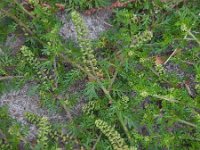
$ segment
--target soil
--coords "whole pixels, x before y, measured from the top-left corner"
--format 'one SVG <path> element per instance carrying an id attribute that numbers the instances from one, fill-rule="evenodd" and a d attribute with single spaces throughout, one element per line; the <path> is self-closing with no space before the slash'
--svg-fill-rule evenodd
<path id="1" fill-rule="evenodd" d="M 13 33 L 9 35 L 8 36 L 5 44 L 5 48 L 6 46 L 10 51 L 11 49 L 11 54 L 14 55 L 19 51 L 21 47 L 24 43 L 25 42 L 25 38 L 23 34 Z"/>
<path id="2" fill-rule="evenodd" d="M 25 85 L 21 90 L 17 91 L 12 91 L 9 93 L 4 94 L 0 99 L 0 106 L 8 106 L 9 113 L 11 117 L 15 119 L 19 122 L 24 125 L 28 125 L 28 123 L 25 118 L 24 115 L 25 112 L 31 112 L 36 114 L 40 116 L 44 116 L 49 117 L 54 116 L 57 118 L 58 118 L 62 117 L 57 114 L 53 114 L 46 109 L 40 107 L 40 103 L 37 95 L 31 96 L 28 95 L 28 90 L 30 85 Z M 35 137 L 36 130 L 35 126 L 31 125 L 30 128 L 30 133 L 29 137 L 31 140 L 34 136 Z"/>
<path id="3" fill-rule="evenodd" d="M 82 17 L 84 21 L 86 26 L 88 29 L 89 33 L 88 37 L 91 39 L 97 39 L 102 32 L 110 28 L 112 25 L 111 26 L 108 22 L 112 14 L 112 12 L 110 11 L 100 11 L 92 15 L 85 15 L 81 14 Z M 70 40 L 76 41 L 77 37 L 77 35 L 75 31 L 75 28 L 70 17 L 68 13 L 63 13 L 65 14 L 60 14 L 58 15 L 60 19 L 63 24 L 62 28 L 61 26 L 60 34 L 65 40 L 72 39 Z"/>

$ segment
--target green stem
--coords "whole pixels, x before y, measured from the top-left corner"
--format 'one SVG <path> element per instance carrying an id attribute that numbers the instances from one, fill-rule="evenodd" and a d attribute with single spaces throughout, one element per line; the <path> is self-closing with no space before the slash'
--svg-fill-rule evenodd
<path id="1" fill-rule="evenodd" d="M 121 114 L 119 114 L 118 112 L 116 113 L 121 125 L 122 125 L 123 129 L 125 132 L 125 133 L 127 136 L 130 143 L 131 145 L 132 142 L 131 137 L 127 128 L 123 121 Z"/>
<path id="2" fill-rule="evenodd" d="M 111 78 L 110 84 L 108 90 L 109 92 L 111 90 L 112 86 L 116 79 L 118 72 L 118 70 L 116 70 L 114 74 L 112 80 Z"/>
<path id="3" fill-rule="evenodd" d="M 191 31 L 187 30 L 186 32 L 199 44 L 200 46 L 200 40 L 197 39 L 197 38 Z"/>
<path id="4" fill-rule="evenodd" d="M 81 66 L 75 62 L 71 60 L 68 58 L 67 57 L 67 61 L 71 63 L 73 65 L 80 69 L 80 70 L 84 72 L 89 76 L 95 79 L 100 86 L 107 98 L 111 101 L 113 101 L 113 100 L 108 90 L 104 87 L 102 83 L 99 79 L 99 78 L 93 75 L 89 72 L 87 71 Z M 130 143 L 132 143 L 131 140 L 131 136 L 130 136 L 127 128 L 125 124 L 124 124 L 122 119 L 120 115 L 117 113 L 118 118 L 128 138 Z M 66 59 L 63 55 L 60 55 L 65 61 Z"/>
<path id="5" fill-rule="evenodd" d="M 15 78 L 22 78 L 24 76 L 2 76 L 4 77 L 0 77 L 0 81 L 7 80 Z"/>
<path id="6" fill-rule="evenodd" d="M 54 61 L 53 59 L 54 63 L 53 61 L 54 70 L 54 74 L 55 78 L 54 77 L 55 81 L 55 87 L 58 88 L 58 75 L 59 77 L 58 73 L 57 68 L 56 56 L 54 56 Z"/>
<path id="7" fill-rule="evenodd" d="M 194 124 L 181 119 L 178 119 L 177 121 L 187 125 L 191 126 L 195 128 L 197 128 L 197 125 Z"/>
<path id="8" fill-rule="evenodd" d="M 95 143 L 93 147 L 92 146 L 92 150 L 95 150 L 96 148 L 97 143 L 100 141 L 102 134 L 102 132 L 98 137 L 98 138 Z"/>
<path id="9" fill-rule="evenodd" d="M 113 99 L 110 94 L 109 92 L 104 86 L 100 80 L 100 79 L 84 69 L 83 67 L 76 62 L 67 57 L 62 55 L 63 54 L 59 54 L 59 58 L 60 57 L 65 61 L 71 64 L 79 69 L 85 73 L 90 77 L 96 80 L 97 82 L 100 86 L 107 98 L 111 101 L 113 101 Z"/>
<path id="10" fill-rule="evenodd" d="M 6 11 L 2 9 L 1 11 L 7 16 L 11 18 L 18 24 L 26 30 L 29 34 L 33 35 L 33 32 L 22 22 L 15 16 L 7 11 Z"/>
<path id="11" fill-rule="evenodd" d="M 25 24 L 19 19 L 15 16 L 7 11 L 6 11 L 2 9 L 0 11 L 1 11 L 7 16 L 14 20 L 18 25 L 22 27 L 31 35 L 32 35 L 32 37 L 42 45 L 47 45 L 37 37 L 36 34 L 31 31 L 32 30 L 28 28 L 26 24 Z"/>
<path id="12" fill-rule="evenodd" d="M 154 94 L 150 96 L 152 96 L 153 97 L 164 100 L 171 102 L 179 102 L 179 101 L 172 98 L 167 97 L 165 96 Z"/>
<path id="13" fill-rule="evenodd" d="M 179 49 L 177 47 L 171 54 L 168 58 L 164 63 L 164 65 L 166 65 L 170 59 L 174 56 Z"/>
<path id="14" fill-rule="evenodd" d="M 17 0 L 13 0 L 13 1 L 22 11 L 23 12 L 24 12 L 29 16 L 32 18 L 35 18 L 35 16 L 34 16 L 23 7 Z"/>
<path id="15" fill-rule="evenodd" d="M 94 75 L 91 74 L 90 73 L 90 77 L 92 75 L 92 76 L 97 82 L 100 86 L 107 98 L 111 101 L 113 101 L 112 97 L 111 97 L 110 93 L 104 86 L 100 79 L 96 76 L 93 64 L 90 62 L 91 67 Z"/>

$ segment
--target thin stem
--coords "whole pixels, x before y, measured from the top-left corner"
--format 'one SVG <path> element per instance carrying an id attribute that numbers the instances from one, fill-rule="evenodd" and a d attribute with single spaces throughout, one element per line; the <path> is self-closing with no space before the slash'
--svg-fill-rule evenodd
<path id="1" fill-rule="evenodd" d="M 15 78 L 22 78 L 24 76 L 2 76 L 4 77 L 0 77 L 0 81 L 7 80 Z"/>
<path id="2" fill-rule="evenodd" d="M 32 18 L 35 18 L 35 16 L 34 16 L 23 7 L 17 0 L 13 0 L 16 5 L 24 12 L 29 16 Z"/>
<path id="3" fill-rule="evenodd" d="M 150 95 L 153 97 L 164 100 L 171 102 L 179 102 L 179 101 L 168 97 L 154 94 L 155 95 Z"/>
<path id="4" fill-rule="evenodd" d="M 92 78 L 94 78 L 100 86 L 103 91 L 108 99 L 112 101 L 113 100 L 109 92 L 110 91 L 106 89 L 103 85 L 99 78 L 87 71 L 80 65 L 76 62 L 70 59 L 71 58 L 64 57 L 61 53 L 59 56 L 76 67 L 85 73 Z M 117 116 L 119 120 L 121 125 L 122 125 L 123 129 L 125 132 L 130 143 L 132 143 L 131 137 L 127 128 L 122 119 L 121 115 L 118 113 L 117 112 Z M 173 100 L 162 96 L 157 95 L 153 95 L 153 97 L 154 97 L 166 100 L 172 102 L 178 102 L 177 100 Z M 117 70 L 114 75 L 110 85 L 112 85 L 115 80 L 118 73 Z M 94 74 L 94 69 L 92 66 L 93 72 Z M 93 148 L 96 147 L 95 144 Z"/>
<path id="5" fill-rule="evenodd" d="M 164 65 L 166 65 L 170 59 L 174 56 L 179 49 L 177 47 L 168 58 L 164 63 Z"/>
<path id="6" fill-rule="evenodd" d="M 96 76 L 93 64 L 90 62 L 91 67 L 94 75 L 92 75 L 93 77 L 97 82 L 100 86 L 104 93 L 110 101 L 114 101 L 113 100 L 109 92 L 103 85 L 99 78 Z"/>
<path id="7" fill-rule="evenodd" d="M 22 20 L 20 20 L 15 16 L 10 13 L 9 12 L 2 9 L 0 11 L 1 11 L 7 16 L 13 19 L 18 25 L 22 27 L 31 35 L 32 35 L 32 37 L 36 40 L 42 45 L 47 45 L 37 37 L 35 33 L 31 31 L 32 30 L 28 28 L 27 25 L 22 22 L 20 21 Z"/>
<path id="8" fill-rule="evenodd" d="M 10 13 L 9 12 L 2 9 L 1 11 L 4 13 L 5 13 L 5 15 L 11 18 L 18 24 L 24 28 L 25 28 L 25 29 L 29 34 L 33 35 L 33 32 L 22 22 L 15 16 Z"/>
<path id="9" fill-rule="evenodd" d="M 186 32 L 199 44 L 200 46 L 200 40 L 198 39 L 197 38 L 191 31 L 187 30 Z"/>
<path id="10" fill-rule="evenodd" d="M 69 117 L 69 119 L 71 123 L 73 119 L 69 109 L 68 108 L 64 103 L 63 105 L 64 109 L 67 114 L 68 119 Z"/>
<path id="11" fill-rule="evenodd" d="M 79 69 L 85 73 L 90 77 L 96 80 L 97 82 L 100 86 L 107 98 L 111 101 L 113 101 L 113 100 L 109 92 L 104 86 L 100 80 L 100 79 L 84 69 L 83 67 L 76 62 L 72 60 L 69 58 L 64 57 L 62 54 L 59 54 L 59 56 L 65 60 L 67 62 L 71 64 Z"/>
<path id="12" fill-rule="evenodd" d="M 4 55 L 4 53 L 2 49 L 0 47 L 0 55 Z"/>
<path id="13" fill-rule="evenodd" d="M 189 65 L 193 65 L 194 67 L 195 63 L 189 61 L 181 60 L 180 61 L 185 63 Z"/>
<path id="14" fill-rule="evenodd" d="M 125 133 L 127 136 L 130 143 L 132 143 L 131 137 L 127 128 L 123 121 L 122 116 L 121 118 L 121 114 L 119 114 L 118 112 L 116 113 L 119 120 L 122 126 L 124 131 L 125 131 Z"/>
<path id="15" fill-rule="evenodd" d="M 177 121 L 190 126 L 197 128 L 197 125 L 194 124 L 181 119 L 178 119 Z"/>
<path id="16" fill-rule="evenodd" d="M 163 81 L 170 85 L 172 85 L 169 81 L 163 78 L 160 78 L 160 76 L 153 68 L 149 68 L 152 72 L 153 73 L 157 76 L 160 81 Z"/>
<path id="17" fill-rule="evenodd" d="M 100 141 L 102 134 L 102 132 L 98 137 L 98 138 L 95 143 L 91 150 L 95 150 L 96 148 L 97 143 Z"/>
<path id="18" fill-rule="evenodd" d="M 114 82 L 115 82 L 118 72 L 118 70 L 116 70 L 114 74 L 112 79 L 111 80 L 110 84 L 108 88 L 108 91 L 110 91 Z"/>
<path id="19" fill-rule="evenodd" d="M 58 78 L 57 67 L 56 56 L 54 59 L 54 64 L 53 62 L 54 68 L 54 73 L 55 79 L 54 77 L 55 81 L 55 87 L 58 88 L 58 80 L 57 82 Z"/>
<path id="20" fill-rule="evenodd" d="M 108 27 L 112 27 L 114 26 L 110 24 L 103 20 L 97 16 L 97 18 L 98 20 L 103 22 L 104 24 L 110 26 Z"/>

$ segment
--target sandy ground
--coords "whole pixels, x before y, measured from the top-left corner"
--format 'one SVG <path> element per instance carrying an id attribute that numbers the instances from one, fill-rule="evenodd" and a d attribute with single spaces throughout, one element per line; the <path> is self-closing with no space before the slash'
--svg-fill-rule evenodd
<path id="1" fill-rule="evenodd" d="M 81 15 L 88 29 L 89 33 L 88 37 L 91 39 L 97 39 L 100 34 L 104 31 L 113 26 L 108 23 L 108 22 L 112 14 L 111 11 L 101 11 L 99 12 L 89 16 L 83 15 Z M 77 36 L 77 35 L 75 31 L 75 28 L 70 18 L 69 14 L 65 13 L 64 14 L 60 14 L 58 15 L 60 19 L 63 24 L 63 25 L 60 31 L 60 34 L 63 38 L 67 40 L 68 39 L 75 40 L 76 42 Z"/>

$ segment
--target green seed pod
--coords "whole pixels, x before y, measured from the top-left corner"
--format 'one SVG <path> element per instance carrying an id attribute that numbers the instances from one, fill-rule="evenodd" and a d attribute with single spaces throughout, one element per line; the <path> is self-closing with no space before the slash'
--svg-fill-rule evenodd
<path id="1" fill-rule="evenodd" d="M 153 36 L 152 32 L 147 30 L 134 36 L 132 43 L 130 47 L 136 48 L 139 47 L 144 43 L 151 40 Z"/>
<path id="2" fill-rule="evenodd" d="M 71 14 L 72 21 L 75 27 L 75 28 L 77 35 L 77 39 L 79 43 L 79 46 L 81 50 L 82 54 L 82 59 L 84 64 L 89 67 L 89 66 L 94 68 L 88 68 L 87 70 L 88 72 L 92 72 L 92 70 L 98 71 L 97 64 L 97 60 L 95 58 L 94 54 L 94 50 L 92 49 L 92 45 L 90 39 L 88 37 L 88 30 L 84 23 L 84 22 L 81 16 L 78 12 L 74 11 Z M 89 65 L 92 63 L 92 66 Z"/>
<path id="3" fill-rule="evenodd" d="M 48 149 L 48 140 L 49 142 L 48 138 L 48 134 L 49 135 L 51 131 L 51 127 L 49 122 L 47 118 L 46 117 L 42 117 L 40 120 L 39 124 L 38 125 L 39 128 L 38 133 L 38 137 L 37 142 L 41 144 L 43 148 L 44 149 Z"/>
<path id="4" fill-rule="evenodd" d="M 95 109 L 96 110 L 99 109 L 100 105 L 99 107 L 99 104 L 97 100 L 95 101 L 91 101 L 87 103 L 89 104 L 84 105 L 82 110 L 84 110 L 82 111 L 88 115 L 91 115 Z"/>
<path id="5" fill-rule="evenodd" d="M 38 116 L 32 113 L 28 112 L 27 112 L 24 114 L 26 119 L 31 123 L 36 124 L 34 125 L 38 125 L 39 121 L 40 123 L 41 117 Z"/>
<path id="6" fill-rule="evenodd" d="M 112 145 L 114 150 L 129 150 L 128 145 L 127 146 L 123 138 L 121 138 L 120 134 L 112 127 L 108 125 L 105 121 L 99 119 L 95 121 L 95 123 L 96 127 L 100 129 L 103 134 L 106 134 L 104 135 L 108 138 Z"/>
<path id="7" fill-rule="evenodd" d="M 2 140 L 4 139 L 0 139 L 0 150 L 13 150 L 13 148 L 10 144 L 5 142 L 5 141 Z"/>

